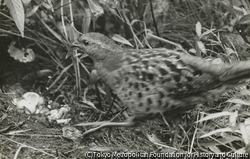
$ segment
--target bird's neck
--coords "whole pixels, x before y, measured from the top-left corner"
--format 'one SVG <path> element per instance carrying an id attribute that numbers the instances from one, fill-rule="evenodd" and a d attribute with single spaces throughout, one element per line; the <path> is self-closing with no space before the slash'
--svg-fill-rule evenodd
<path id="1" fill-rule="evenodd" d="M 109 52 L 106 57 L 108 57 L 109 58 L 105 58 L 99 61 L 98 59 L 94 64 L 95 68 L 99 74 L 99 76 L 105 80 L 105 81 L 109 81 L 112 80 L 108 78 L 113 77 L 110 74 L 110 73 L 120 68 L 122 64 L 123 54 L 124 52 L 120 50 L 115 50 L 117 51 Z"/>
<path id="2" fill-rule="evenodd" d="M 122 48 L 120 49 L 115 49 L 114 51 L 108 50 L 110 51 L 105 51 L 107 56 L 106 57 L 108 58 L 105 58 L 99 61 L 100 60 L 95 61 L 94 66 L 95 64 L 95 69 L 96 69 L 100 77 L 101 78 L 114 90 L 115 85 L 113 85 L 119 81 L 116 80 L 120 78 L 117 78 L 116 70 L 118 70 L 122 65 L 122 63 L 123 57 L 126 51 L 125 52 Z"/>

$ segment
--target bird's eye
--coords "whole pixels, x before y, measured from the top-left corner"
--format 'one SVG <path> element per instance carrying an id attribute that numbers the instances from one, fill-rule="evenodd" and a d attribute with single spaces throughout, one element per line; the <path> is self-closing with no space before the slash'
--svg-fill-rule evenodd
<path id="1" fill-rule="evenodd" d="M 89 41 L 85 40 L 81 41 L 84 43 L 82 44 L 88 45 L 89 43 Z"/>

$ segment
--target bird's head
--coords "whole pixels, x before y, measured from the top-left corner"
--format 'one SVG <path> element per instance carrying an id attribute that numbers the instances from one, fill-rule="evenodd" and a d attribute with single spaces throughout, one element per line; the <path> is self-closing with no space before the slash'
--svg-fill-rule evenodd
<path id="1" fill-rule="evenodd" d="M 107 37 L 99 33 L 87 33 L 82 35 L 81 35 L 79 39 L 75 42 L 74 41 L 73 45 L 79 47 L 80 50 L 87 54 L 96 62 L 101 60 L 105 60 L 107 58 L 112 58 L 122 50 L 122 48 L 113 41 Z"/>
<path id="2" fill-rule="evenodd" d="M 105 69 L 111 71 L 116 69 L 120 67 L 122 58 L 123 57 L 124 49 L 118 45 L 113 41 L 107 37 L 99 33 L 88 33 L 80 36 L 80 37 L 77 41 L 72 44 L 76 46 L 82 51 L 90 56 L 94 62 L 96 68 L 100 68 Z"/>

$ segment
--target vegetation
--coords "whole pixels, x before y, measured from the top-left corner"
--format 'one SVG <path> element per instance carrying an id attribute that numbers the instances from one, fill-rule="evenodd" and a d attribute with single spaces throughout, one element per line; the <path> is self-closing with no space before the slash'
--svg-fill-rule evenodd
<path id="1" fill-rule="evenodd" d="M 8 158 L 19 156 L 19 158 L 49 158 L 53 157 L 66 158 L 81 158 L 90 152 L 116 152 L 133 153 L 137 152 L 146 153 L 154 152 L 169 153 L 193 153 L 197 152 L 214 153 L 225 153 L 229 155 L 235 153 L 250 154 L 250 126 L 249 99 L 250 93 L 247 85 L 237 88 L 222 96 L 221 100 L 203 105 L 200 109 L 187 112 L 182 118 L 178 126 L 180 130 L 176 140 L 174 138 L 176 125 L 169 121 L 159 119 L 148 121 L 141 126 L 134 128 L 107 128 L 80 138 L 77 130 L 68 129 L 65 125 L 52 122 L 47 120 L 47 114 L 26 114 L 18 111 L 12 101 L 15 98 L 21 97 L 24 92 L 35 92 L 53 103 L 49 109 L 59 109 L 67 104 L 71 109 L 62 118 L 71 120 L 68 125 L 73 125 L 81 122 L 108 121 L 112 120 L 124 121 L 125 117 L 121 113 L 124 109 L 120 102 L 98 78 L 93 70 L 92 60 L 85 54 L 77 51 L 71 44 L 78 38 L 80 33 L 99 32 L 108 36 L 124 47 L 139 49 L 165 47 L 171 49 L 182 49 L 195 56 L 199 56 L 215 63 L 232 63 L 242 60 L 249 60 L 250 55 L 248 51 L 249 44 L 248 37 L 250 18 L 250 3 L 246 0 L 109 0 L 6 0 L 0 6 L 0 76 L 1 90 L 0 94 L 1 122 L 0 156 Z M 92 127 L 76 127 L 79 131 L 84 132 Z M 69 138 L 65 134 L 72 132 Z"/>

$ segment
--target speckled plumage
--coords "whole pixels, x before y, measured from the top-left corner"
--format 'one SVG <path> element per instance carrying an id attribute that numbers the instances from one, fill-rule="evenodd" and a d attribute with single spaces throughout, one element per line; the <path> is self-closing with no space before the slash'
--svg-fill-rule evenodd
<path id="1" fill-rule="evenodd" d="M 105 36 L 98 33 L 88 33 L 81 36 L 76 44 L 79 48 L 93 59 L 95 67 L 99 75 L 111 88 L 128 108 L 129 112 L 133 116 L 135 121 L 153 118 L 157 116 L 160 112 L 163 114 L 172 115 L 195 108 L 196 106 L 209 100 L 218 98 L 222 93 L 235 86 L 241 84 L 243 80 L 250 78 L 250 61 L 242 62 L 231 64 L 214 64 L 201 58 L 185 54 L 185 53 L 163 48 L 155 49 L 142 49 L 138 50 L 134 49 L 126 49 L 121 47 Z"/>

